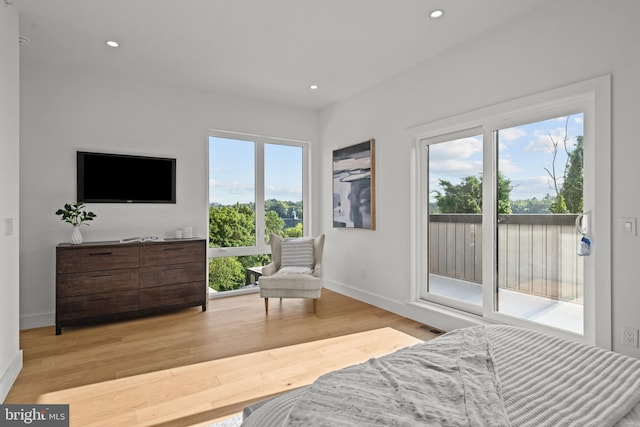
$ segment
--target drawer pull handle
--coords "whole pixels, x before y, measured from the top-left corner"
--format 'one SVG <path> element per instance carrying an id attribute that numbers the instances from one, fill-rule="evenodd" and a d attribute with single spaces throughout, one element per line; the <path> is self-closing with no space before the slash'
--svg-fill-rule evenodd
<path id="1" fill-rule="evenodd" d="M 111 299 L 110 297 L 93 297 L 89 299 L 91 300 L 89 301 L 94 302 L 98 302 L 107 301 Z"/>
<path id="2" fill-rule="evenodd" d="M 182 250 L 185 248 L 179 247 L 168 247 L 170 248 L 165 248 L 166 251 L 175 251 Z"/>
<path id="3" fill-rule="evenodd" d="M 110 252 L 96 252 L 94 253 L 90 253 L 89 256 L 102 256 L 111 255 L 114 253 Z"/>
<path id="4" fill-rule="evenodd" d="M 167 268 L 163 271 L 183 271 L 184 269 L 180 267 L 176 267 L 172 268 Z"/>
<path id="5" fill-rule="evenodd" d="M 114 275 L 108 274 L 105 274 L 101 275 L 92 275 L 91 278 L 96 279 L 100 279 L 112 277 Z"/>

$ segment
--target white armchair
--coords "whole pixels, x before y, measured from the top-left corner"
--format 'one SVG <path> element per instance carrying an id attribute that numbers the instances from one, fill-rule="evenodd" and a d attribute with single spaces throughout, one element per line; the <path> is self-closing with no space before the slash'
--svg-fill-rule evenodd
<path id="1" fill-rule="evenodd" d="M 321 295 L 323 284 L 321 278 L 321 262 L 325 236 L 322 234 L 314 238 L 310 237 L 304 238 L 285 238 L 272 234 L 270 240 L 272 262 L 262 268 L 262 274 L 258 282 L 260 290 L 260 296 L 265 300 L 265 311 L 268 315 L 268 301 L 269 297 L 280 298 L 313 298 L 313 312 L 316 313 L 316 304 Z"/>

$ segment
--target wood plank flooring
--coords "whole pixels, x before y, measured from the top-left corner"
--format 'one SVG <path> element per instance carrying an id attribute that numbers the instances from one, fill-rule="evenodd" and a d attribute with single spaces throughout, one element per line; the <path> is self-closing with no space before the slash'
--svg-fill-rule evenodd
<path id="1" fill-rule="evenodd" d="M 147 426 L 151 425 L 184 426 L 210 422 L 238 412 L 249 403 L 308 384 L 324 373 L 376 357 L 436 336 L 421 324 L 324 289 L 314 315 L 311 300 L 291 299 L 270 301 L 269 315 L 265 317 L 263 301 L 255 294 L 210 300 L 206 313 L 194 308 L 168 314 L 88 327 L 65 328 L 62 335 L 56 337 L 54 327 L 39 328 L 21 332 L 21 347 L 24 353 L 24 367 L 4 403 L 70 403 L 71 426 Z"/>

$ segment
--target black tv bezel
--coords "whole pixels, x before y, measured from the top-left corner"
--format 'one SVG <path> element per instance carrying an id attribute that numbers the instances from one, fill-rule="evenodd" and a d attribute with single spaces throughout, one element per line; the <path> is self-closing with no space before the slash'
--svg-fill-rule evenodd
<path id="1" fill-rule="evenodd" d="M 77 190 L 77 200 L 86 203 L 122 203 L 131 204 L 135 203 L 148 204 L 176 204 L 176 159 L 167 157 L 148 156 L 112 153 L 77 151 L 76 160 L 77 172 L 76 176 Z M 171 165 L 171 199 L 161 199 L 155 200 L 145 199 L 141 200 L 133 199 L 96 199 L 84 198 L 84 161 L 86 155 L 123 158 L 128 158 L 148 160 L 170 161 Z"/>

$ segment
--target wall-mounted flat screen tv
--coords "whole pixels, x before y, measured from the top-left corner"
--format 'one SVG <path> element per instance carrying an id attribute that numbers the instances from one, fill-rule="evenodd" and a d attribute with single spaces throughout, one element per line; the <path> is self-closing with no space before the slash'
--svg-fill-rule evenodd
<path id="1" fill-rule="evenodd" d="M 87 203 L 176 203 L 176 159 L 168 158 L 86 152 L 77 151 L 77 200 Z"/>

